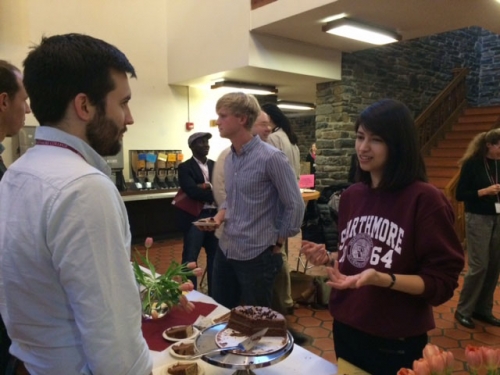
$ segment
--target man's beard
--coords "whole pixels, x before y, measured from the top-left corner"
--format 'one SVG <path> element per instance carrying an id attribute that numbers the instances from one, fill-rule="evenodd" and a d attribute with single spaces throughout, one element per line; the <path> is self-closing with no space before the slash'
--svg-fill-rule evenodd
<path id="1" fill-rule="evenodd" d="M 90 146 L 101 156 L 112 156 L 118 154 L 122 146 L 119 137 L 123 131 L 119 127 L 116 122 L 108 118 L 103 114 L 98 112 L 90 122 L 86 125 L 86 136 Z"/>

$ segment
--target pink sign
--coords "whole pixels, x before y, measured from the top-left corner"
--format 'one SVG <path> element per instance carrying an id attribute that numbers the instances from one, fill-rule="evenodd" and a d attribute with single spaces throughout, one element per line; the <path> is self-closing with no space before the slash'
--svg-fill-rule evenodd
<path id="1" fill-rule="evenodd" d="M 310 175 L 300 175 L 299 184 L 299 188 L 314 188 L 315 182 L 315 178 L 313 174 L 308 174 Z"/>

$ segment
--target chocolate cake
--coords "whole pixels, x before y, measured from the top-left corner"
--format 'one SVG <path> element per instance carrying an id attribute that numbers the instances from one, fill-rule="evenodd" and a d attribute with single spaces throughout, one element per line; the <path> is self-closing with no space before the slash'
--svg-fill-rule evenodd
<path id="1" fill-rule="evenodd" d="M 265 336 L 275 336 L 286 337 L 287 333 L 286 322 L 285 317 L 281 314 L 267 307 L 253 306 L 239 306 L 231 310 L 231 312 L 227 327 L 239 332 L 246 336 L 250 336 L 264 328 L 269 328 Z"/>
<path id="2" fill-rule="evenodd" d="M 193 333 L 193 326 L 189 325 L 190 326 L 171 327 L 173 328 L 167 329 L 166 333 L 169 337 L 179 339 L 184 339 L 190 337 Z"/>
<path id="3" fill-rule="evenodd" d="M 197 375 L 198 373 L 198 367 L 197 363 L 178 363 L 167 369 L 168 373 L 174 375 Z"/>
<path id="4" fill-rule="evenodd" d="M 195 354 L 194 343 L 179 343 L 174 345 L 173 344 L 172 350 L 177 354 L 186 356 L 189 355 L 193 355 Z"/>

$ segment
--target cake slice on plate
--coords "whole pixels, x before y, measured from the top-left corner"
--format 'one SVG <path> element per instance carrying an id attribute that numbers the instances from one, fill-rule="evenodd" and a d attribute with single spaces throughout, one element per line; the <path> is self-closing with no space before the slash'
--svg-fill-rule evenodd
<path id="1" fill-rule="evenodd" d="M 197 363 L 178 363 L 167 369 L 168 373 L 168 374 L 175 375 L 197 375 L 198 373 L 198 367 Z"/>

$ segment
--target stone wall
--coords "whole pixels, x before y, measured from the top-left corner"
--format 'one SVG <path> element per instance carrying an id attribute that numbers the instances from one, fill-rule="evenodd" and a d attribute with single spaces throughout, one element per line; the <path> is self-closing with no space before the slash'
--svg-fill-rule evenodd
<path id="1" fill-rule="evenodd" d="M 300 151 L 300 160 L 305 161 L 310 148 L 312 144 L 316 141 L 315 128 L 315 122 L 316 120 L 314 115 L 309 114 L 301 116 L 303 115 L 288 116 L 291 124 L 291 126 L 298 139 L 298 144 Z"/>
<path id="2" fill-rule="evenodd" d="M 477 106 L 500 105 L 500 35 L 492 33 L 482 28 L 480 38 L 481 54 L 479 63 L 480 71 L 478 89 L 478 95 Z"/>
<path id="3" fill-rule="evenodd" d="M 406 103 L 416 118 L 425 109 L 439 92 L 443 90 L 453 77 L 452 69 L 459 67 L 466 67 L 470 70 L 467 80 L 467 97 L 470 106 L 489 105 L 500 99 L 500 90 L 494 90 L 498 69 L 491 60 L 498 54 L 498 36 L 478 27 L 473 27 L 356 52 L 342 55 L 342 81 L 325 83 L 317 85 L 316 134 L 318 153 L 316 179 L 318 189 L 335 183 L 346 181 L 350 162 L 350 156 L 354 151 L 354 123 L 359 113 L 369 105 L 383 98 L 393 98 Z M 490 93 L 479 93 L 480 89 L 491 86 Z M 490 62 L 487 70 L 482 63 Z"/>

